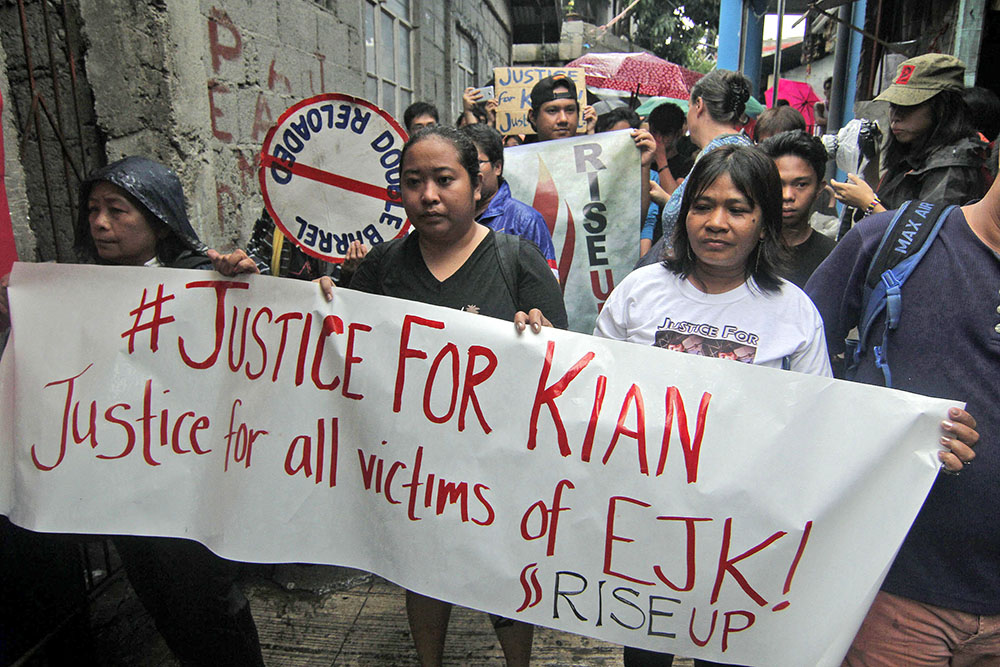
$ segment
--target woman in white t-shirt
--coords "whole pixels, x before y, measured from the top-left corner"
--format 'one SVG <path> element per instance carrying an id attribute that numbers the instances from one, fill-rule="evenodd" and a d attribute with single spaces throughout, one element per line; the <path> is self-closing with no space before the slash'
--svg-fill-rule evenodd
<path id="1" fill-rule="evenodd" d="M 816 375 L 831 376 L 822 320 L 809 298 L 799 288 L 779 277 L 777 271 L 785 255 L 781 234 L 783 198 L 779 174 L 772 160 L 756 147 L 726 145 L 708 153 L 697 162 L 689 176 L 673 238 L 673 254 L 668 260 L 636 269 L 615 288 L 600 313 L 594 333 L 598 336 L 666 348 L 664 354 L 686 353 L 782 368 Z M 941 461 L 954 475 L 973 455 L 968 449 L 979 437 L 967 427 L 976 423 L 965 411 L 946 419 L 961 421 L 964 437 L 957 437 L 953 422 L 943 422 Z M 625 667 L 670 667 L 674 656 L 626 647 L 624 658 Z M 696 658 L 695 667 L 709 667 L 719 664 Z"/>
<path id="2" fill-rule="evenodd" d="M 779 277 L 776 270 L 787 254 L 781 238 L 782 202 L 780 178 L 773 161 L 756 147 L 727 145 L 701 157 L 690 174 L 673 240 L 674 257 L 633 271 L 615 288 L 597 320 L 595 335 L 689 353 L 831 376 L 821 317 L 809 299 L 799 288 Z"/>
<path id="3" fill-rule="evenodd" d="M 598 317 L 594 335 L 666 348 L 664 354 L 685 353 L 788 369 L 817 375 L 832 376 L 822 320 L 812 302 L 799 288 L 779 277 L 776 269 L 787 254 L 781 237 L 782 193 L 780 177 L 773 160 L 754 146 L 724 145 L 702 156 L 689 175 L 673 237 L 673 258 L 634 270 L 614 289 Z M 624 657 L 626 667 L 669 666 L 674 656 L 626 646 Z M 707 667 L 718 664 L 696 659 L 696 667 Z"/>

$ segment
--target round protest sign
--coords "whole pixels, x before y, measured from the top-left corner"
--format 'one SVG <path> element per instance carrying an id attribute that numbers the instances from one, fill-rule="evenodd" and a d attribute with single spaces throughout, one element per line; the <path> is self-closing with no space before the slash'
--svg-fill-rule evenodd
<path id="1" fill-rule="evenodd" d="M 367 101 L 346 94 L 327 93 L 304 100 L 287 109 L 267 135 L 262 148 L 259 175 L 265 206 L 282 232 L 308 254 L 329 262 L 342 262 L 351 242 L 357 240 L 370 246 L 404 235 L 409 227 L 399 194 L 401 150 L 407 138 L 405 131 L 389 114 Z"/>

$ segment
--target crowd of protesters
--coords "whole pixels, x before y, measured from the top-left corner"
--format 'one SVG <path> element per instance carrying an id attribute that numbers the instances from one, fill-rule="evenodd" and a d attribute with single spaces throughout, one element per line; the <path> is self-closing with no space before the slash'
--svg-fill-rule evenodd
<path id="1" fill-rule="evenodd" d="M 593 335 L 690 353 L 879 385 L 890 383 L 885 354 L 892 360 L 894 387 L 922 394 L 966 399 L 967 411 L 952 409 L 941 424 L 941 471 L 844 662 L 849 665 L 1000 665 L 1000 457 L 995 448 L 1000 421 L 1000 185 L 994 181 L 1000 101 L 990 91 L 964 88 L 964 64 L 952 56 L 926 54 L 903 62 L 893 83 L 875 99 L 888 103 L 889 118 L 879 183 L 868 183 L 855 173 L 826 184 L 827 150 L 796 109 L 782 104 L 750 118 L 753 84 L 742 74 L 716 69 L 692 86 L 687 110 L 664 101 L 642 119 L 627 103 L 598 114 L 593 105 L 579 105 L 576 84 L 563 75 L 542 79 L 530 93 L 532 134 L 503 136 L 494 129 L 497 104 L 480 89 L 466 89 L 455 128 L 443 126 L 437 108 L 422 101 L 408 107 L 402 120 L 410 136 L 401 157 L 401 196 L 413 232 L 370 249 L 356 242 L 337 271 L 285 242 L 265 209 L 244 248 L 221 254 L 202 245 L 188 220 L 179 181 L 165 166 L 142 158 L 127 158 L 93 173 L 81 187 L 77 244 L 101 264 L 202 268 L 230 275 L 256 272 L 317 281 L 329 300 L 336 286 L 459 309 L 475 303 L 481 315 L 512 321 L 519 331 L 567 326 L 552 238 L 541 214 L 513 197 L 504 177 L 504 147 L 528 142 L 564 140 L 582 133 L 629 130 L 641 165 L 641 219 L 634 221 L 640 258 L 635 270 L 615 287 L 598 318 Z M 262 665 L 254 621 L 226 563 L 197 543 L 169 538 L 114 538 L 130 579 L 172 650 L 185 665 Z M 890 221 L 909 199 L 949 204 L 940 232 L 901 290 L 905 314 L 873 351 L 856 358 L 843 342 L 860 321 L 872 265 Z M 417 653 L 423 665 L 441 664 L 451 604 L 408 591 L 406 607 Z M 665 319 L 732 325 L 757 333 L 758 345 L 721 347 L 661 328 Z M 521 621 L 491 617 L 508 665 L 529 664 L 533 628 Z M 854 227 L 838 242 L 813 228 L 817 202 L 827 192 L 854 211 Z M 670 665 L 674 656 L 627 648 L 625 665 Z M 815 106 L 820 133 L 827 126 L 827 101 Z M 0 300 L 0 320 L 8 315 L 5 289 Z M 30 538 L 8 523 L 3 530 Z"/>

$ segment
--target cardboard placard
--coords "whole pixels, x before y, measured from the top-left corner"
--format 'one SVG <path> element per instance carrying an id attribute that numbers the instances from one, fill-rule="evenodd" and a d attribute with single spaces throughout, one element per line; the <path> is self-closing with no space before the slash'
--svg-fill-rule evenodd
<path id="1" fill-rule="evenodd" d="M 496 125 L 501 134 L 536 134 L 528 121 L 528 112 L 531 108 L 530 93 L 535 84 L 546 77 L 561 74 L 566 76 L 575 83 L 577 90 L 577 97 L 581 110 L 578 128 L 584 129 L 582 108 L 587 104 L 584 68 L 515 67 L 494 68 L 494 79 L 498 103 Z"/>

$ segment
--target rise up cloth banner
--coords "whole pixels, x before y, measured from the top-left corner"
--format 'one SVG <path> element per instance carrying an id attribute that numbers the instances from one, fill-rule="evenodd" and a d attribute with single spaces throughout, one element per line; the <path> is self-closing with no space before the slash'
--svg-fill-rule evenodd
<path id="1" fill-rule="evenodd" d="M 592 332 L 600 309 L 616 284 L 631 271 L 638 258 L 640 227 L 641 190 L 639 153 L 629 129 L 530 144 L 504 149 L 504 175 L 514 197 L 531 205 L 545 217 L 555 248 L 559 283 L 562 287 L 571 330 L 588 334 Z"/>
<path id="2" fill-rule="evenodd" d="M 210 272 L 145 268 L 15 264 L 10 291 L 15 334 L 0 363 L 0 512 L 28 529 L 58 532 L 178 536 L 199 540 L 224 557 L 245 561 L 329 563 L 369 570 L 417 592 L 529 622 L 636 646 L 746 665 L 837 665 L 936 474 L 937 423 L 953 402 L 548 329 L 517 335 L 512 324 L 478 315 L 343 290 L 328 304 L 313 284 L 261 276 L 229 280 Z"/>

